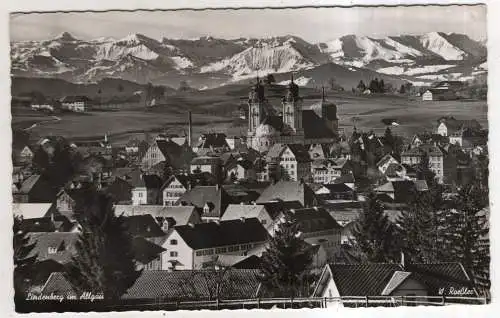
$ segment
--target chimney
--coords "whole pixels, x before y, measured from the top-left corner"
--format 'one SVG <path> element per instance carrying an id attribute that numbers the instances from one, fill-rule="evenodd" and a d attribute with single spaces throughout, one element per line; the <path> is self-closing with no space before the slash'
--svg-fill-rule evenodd
<path id="1" fill-rule="evenodd" d="M 405 268 L 405 264 L 406 266 L 405 262 L 405 258 L 404 251 L 401 251 L 401 258 L 400 265 L 401 265 L 404 270 Z"/>
<path id="2" fill-rule="evenodd" d="M 188 113 L 188 144 L 191 148 L 192 132 L 192 115 L 190 110 Z"/>
<path id="3" fill-rule="evenodd" d="M 241 222 L 245 222 L 245 217 L 243 216 L 241 217 L 240 218 Z"/>

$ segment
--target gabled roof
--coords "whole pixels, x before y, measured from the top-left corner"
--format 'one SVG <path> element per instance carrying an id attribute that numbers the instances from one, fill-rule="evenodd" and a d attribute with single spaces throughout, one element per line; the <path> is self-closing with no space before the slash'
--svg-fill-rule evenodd
<path id="1" fill-rule="evenodd" d="M 201 224 L 177 226 L 174 228 L 186 243 L 190 247 L 195 250 L 224 246 L 242 244 L 262 242 L 267 241 L 268 237 L 268 233 L 257 218 L 253 218 L 241 220 L 229 220 L 217 222 L 199 223 Z"/>
<path id="2" fill-rule="evenodd" d="M 307 208 L 290 210 L 290 214 L 299 224 L 300 231 L 304 233 L 308 233 L 322 231 L 332 229 L 338 229 L 342 228 L 332 216 L 323 208 L 313 207 L 315 208 Z"/>
<path id="3" fill-rule="evenodd" d="M 340 296 L 367 296 L 381 295 L 382 292 L 395 271 L 401 269 L 400 264 L 379 263 L 381 264 L 372 263 L 368 264 L 328 264 Z"/>
<path id="4" fill-rule="evenodd" d="M 326 187 L 330 192 L 331 193 L 337 193 L 354 192 L 354 190 L 350 187 L 348 186 L 344 183 L 336 183 L 332 184 L 325 184 L 324 187 Z"/>
<path id="5" fill-rule="evenodd" d="M 179 198 L 178 202 L 182 204 L 185 203 L 188 205 L 192 205 L 201 210 L 207 203 L 213 207 L 208 214 L 203 214 L 204 217 L 219 217 L 223 215 L 224 210 L 229 203 L 232 203 L 230 198 L 226 191 L 220 186 L 197 186 L 186 192 Z"/>
<path id="6" fill-rule="evenodd" d="M 378 167 L 385 165 L 388 162 L 392 160 L 397 162 L 398 161 L 394 159 L 394 157 L 389 154 L 387 154 L 379 160 L 376 165 Z"/>
<path id="7" fill-rule="evenodd" d="M 13 203 L 13 211 L 14 215 L 21 216 L 24 218 L 22 219 L 41 218 L 47 216 L 53 207 L 53 203 Z"/>
<path id="8" fill-rule="evenodd" d="M 160 151 L 163 155 L 168 165 L 174 168 L 178 169 L 189 163 L 194 156 L 194 154 L 189 147 L 179 145 L 175 142 L 170 139 L 157 139 L 156 144 Z"/>
<path id="9" fill-rule="evenodd" d="M 262 212 L 266 210 L 263 205 L 258 205 L 250 204 L 252 205 L 238 204 L 230 204 L 226 209 L 222 217 L 221 216 L 221 221 L 228 220 L 238 220 L 242 218 L 255 218 L 259 216 Z"/>
<path id="10" fill-rule="evenodd" d="M 176 180 L 181 183 L 184 187 L 184 188 L 188 189 L 190 181 L 190 180 L 189 176 L 182 174 L 177 174 L 169 177 L 166 182 L 162 185 L 161 190 L 162 191 L 166 188 L 175 180 Z"/>
<path id="11" fill-rule="evenodd" d="M 126 300 L 143 299 L 161 299 L 167 301 L 195 301 L 206 300 L 215 297 L 215 291 L 220 273 L 209 270 L 188 270 L 176 271 L 154 270 L 144 270 L 133 284 L 121 298 Z M 222 278 L 222 285 L 220 289 L 220 299 L 252 299 L 258 297 L 262 289 L 259 278 L 259 270 L 249 269 L 231 269 L 226 272 Z M 42 295 L 77 295 L 70 283 L 61 272 L 55 272 L 50 275 L 41 292 Z"/>
<path id="12" fill-rule="evenodd" d="M 34 174 L 24 180 L 18 192 L 19 193 L 25 194 L 29 194 L 34 186 L 40 181 L 41 181 L 41 176 L 37 174 Z"/>
<path id="13" fill-rule="evenodd" d="M 307 150 L 306 146 L 298 144 L 287 144 L 286 146 L 288 147 L 295 157 L 296 161 L 300 163 L 301 162 L 309 162 L 311 161 L 308 150 Z"/>
<path id="14" fill-rule="evenodd" d="M 304 183 L 299 181 L 280 181 L 276 183 L 269 185 L 261 194 L 256 203 L 270 202 L 279 200 L 284 201 L 299 201 L 301 204 L 306 205 L 311 204 L 315 199 L 315 195 L 313 190 Z"/>
<path id="15" fill-rule="evenodd" d="M 72 256 L 76 252 L 75 245 L 79 238 L 79 234 L 71 232 L 29 232 L 30 244 L 35 243 L 35 247 L 29 252 L 28 257 L 37 256 L 37 261 L 53 260 L 59 263 L 64 264 L 70 262 Z M 49 254 L 48 248 L 57 248 L 57 253 Z"/>
<path id="16" fill-rule="evenodd" d="M 445 293 L 444 296 L 452 296 L 448 293 L 451 287 L 456 290 L 466 287 L 472 289 L 474 287 L 471 280 L 460 263 L 411 264 L 406 264 L 404 267 L 400 264 L 376 263 L 368 263 L 364 264 L 328 264 L 328 270 L 332 273 L 335 284 L 339 292 L 340 296 L 374 296 L 389 295 L 408 278 L 411 277 L 421 283 L 428 288 L 428 294 L 431 296 L 438 296 L 440 288 L 444 288 Z M 476 296 L 474 291 L 474 295 L 467 296 Z"/>
<path id="17" fill-rule="evenodd" d="M 166 250 L 162 247 L 149 241 L 142 237 L 135 237 L 132 241 L 132 247 L 135 260 L 145 265 L 149 263 L 153 260 L 157 258 L 160 254 Z"/>
<path id="18" fill-rule="evenodd" d="M 160 226 L 153 217 L 153 216 L 149 214 L 143 215 L 135 215 L 124 217 L 124 222 L 127 229 L 130 235 L 134 236 L 139 236 L 147 238 L 150 237 L 158 237 L 165 236 L 165 232 L 163 232 Z"/>
<path id="19" fill-rule="evenodd" d="M 173 218 L 176 225 L 184 225 L 188 223 L 193 214 L 197 213 L 194 206 L 171 206 L 149 205 L 115 205 L 115 215 L 133 216 L 138 215 L 151 215 L 154 219 L 163 218 Z"/>

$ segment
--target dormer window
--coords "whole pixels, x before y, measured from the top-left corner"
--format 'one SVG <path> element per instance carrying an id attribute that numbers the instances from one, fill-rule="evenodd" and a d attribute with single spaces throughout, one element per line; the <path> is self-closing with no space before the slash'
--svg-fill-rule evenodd
<path id="1" fill-rule="evenodd" d="M 48 252 L 49 256 L 51 254 L 56 254 L 58 252 L 58 248 L 56 247 L 48 247 Z"/>

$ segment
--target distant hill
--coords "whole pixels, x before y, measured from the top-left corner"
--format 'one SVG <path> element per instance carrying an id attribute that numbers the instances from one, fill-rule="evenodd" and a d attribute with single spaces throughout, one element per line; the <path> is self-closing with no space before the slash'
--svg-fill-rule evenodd
<path id="1" fill-rule="evenodd" d="M 115 96 L 129 96 L 137 92 L 146 90 L 146 85 L 124 80 L 112 78 L 107 78 L 95 83 L 88 84 L 74 83 L 61 79 L 51 78 L 19 77 L 13 76 L 11 79 L 11 96 L 20 96 L 35 92 L 41 92 L 45 97 L 54 98 L 60 98 L 69 95 L 84 95 L 93 98 L 99 97 L 103 98 Z M 166 87 L 167 94 L 171 93 L 174 91 L 171 87 Z"/>

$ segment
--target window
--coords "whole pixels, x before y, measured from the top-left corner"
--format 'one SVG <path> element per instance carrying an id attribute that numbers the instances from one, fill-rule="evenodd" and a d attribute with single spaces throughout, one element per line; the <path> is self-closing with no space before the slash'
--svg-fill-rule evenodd
<path id="1" fill-rule="evenodd" d="M 261 221 L 262 226 L 263 225 L 266 225 L 267 221 L 267 219 L 266 221 L 265 219 Z"/>
<path id="2" fill-rule="evenodd" d="M 227 251 L 225 247 L 221 247 L 223 248 L 217 248 L 215 249 L 215 253 L 225 253 Z"/>
<path id="3" fill-rule="evenodd" d="M 177 257 L 178 256 L 178 252 L 174 251 L 171 251 L 170 253 L 170 257 Z"/>
<path id="4" fill-rule="evenodd" d="M 55 247 L 48 247 L 48 254 L 56 254 L 57 252 L 57 248 Z"/>
<path id="5" fill-rule="evenodd" d="M 142 198 L 142 194 L 144 193 L 140 192 L 138 194 L 139 199 L 140 198 Z"/>
<path id="6" fill-rule="evenodd" d="M 171 241 L 170 239 L 170 244 L 173 245 L 177 245 L 178 241 L 177 243 L 177 240 L 173 239 Z"/>

